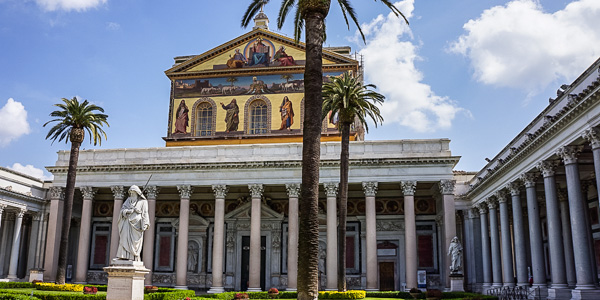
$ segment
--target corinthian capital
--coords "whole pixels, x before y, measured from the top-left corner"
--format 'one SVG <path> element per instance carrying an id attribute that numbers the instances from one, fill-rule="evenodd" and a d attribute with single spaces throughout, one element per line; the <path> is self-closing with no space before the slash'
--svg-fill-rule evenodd
<path id="1" fill-rule="evenodd" d="M 327 197 L 335 197 L 337 196 L 338 188 L 338 183 L 333 182 L 329 182 L 323 184 L 326 191 Z"/>
<path id="2" fill-rule="evenodd" d="M 190 199 L 193 191 L 193 189 L 191 185 L 178 185 L 177 188 L 180 194 L 180 198 L 183 199 Z"/>
<path id="3" fill-rule="evenodd" d="M 455 184 L 455 180 L 441 180 L 439 184 L 440 189 L 440 193 L 443 195 L 450 195 L 454 193 Z"/>
<path id="4" fill-rule="evenodd" d="M 152 185 L 146 187 L 145 191 L 148 199 L 156 199 L 160 191 L 160 189 L 158 186 Z"/>
<path id="5" fill-rule="evenodd" d="M 51 199 L 57 200 L 58 199 L 63 199 L 64 197 L 64 188 L 62 187 L 54 186 L 49 188 Z"/>
<path id="6" fill-rule="evenodd" d="M 263 185 L 261 184 L 249 184 L 248 187 L 251 193 L 251 197 L 254 198 L 261 198 L 263 193 Z"/>
<path id="7" fill-rule="evenodd" d="M 491 197 L 486 200 L 486 204 L 487 203 L 489 210 L 491 210 L 496 209 L 498 205 L 498 200 L 493 197 Z"/>
<path id="8" fill-rule="evenodd" d="M 23 218 L 24 214 L 28 211 L 27 210 L 26 208 L 21 208 L 17 213 L 17 217 L 19 218 Z"/>
<path id="9" fill-rule="evenodd" d="M 362 182 L 362 185 L 365 196 L 370 197 L 375 197 L 378 187 L 378 182 Z"/>
<path id="10" fill-rule="evenodd" d="M 285 184 L 289 199 L 290 198 L 298 198 L 299 196 L 301 184 L 299 183 L 291 183 L 286 185 Z"/>
<path id="11" fill-rule="evenodd" d="M 83 195 L 83 199 L 92 200 L 93 200 L 94 197 L 97 191 L 98 190 L 90 186 L 83 186 L 79 188 L 81 189 L 80 190 Z"/>
<path id="12" fill-rule="evenodd" d="M 542 173 L 543 177 L 550 177 L 555 175 L 556 168 L 559 162 L 555 161 L 540 161 L 536 166 L 541 173 Z"/>
<path id="13" fill-rule="evenodd" d="M 124 187 L 122 186 L 111 186 L 111 190 L 115 199 L 123 199 L 124 197 Z"/>
<path id="14" fill-rule="evenodd" d="M 483 201 L 479 203 L 474 207 L 477 208 L 480 214 L 486 214 L 487 212 L 488 207 L 486 202 L 484 201 Z"/>
<path id="15" fill-rule="evenodd" d="M 558 149 L 556 154 L 562 158 L 565 164 L 564 165 L 577 163 L 577 158 L 584 146 L 578 145 L 574 146 L 564 146 Z"/>
<path id="16" fill-rule="evenodd" d="M 520 186 L 522 186 L 518 183 L 520 182 L 514 181 L 507 184 L 506 187 L 509 191 L 512 197 L 513 196 L 519 196 L 520 194 Z"/>
<path id="17" fill-rule="evenodd" d="M 403 181 L 400 183 L 404 195 L 407 196 L 411 196 L 415 194 L 416 187 L 417 183 L 416 181 Z"/>
<path id="18" fill-rule="evenodd" d="M 526 187 L 535 187 L 537 176 L 538 178 L 538 174 L 534 173 L 525 173 L 520 176 L 521 181 L 523 181 Z"/>
<path id="19" fill-rule="evenodd" d="M 504 190 L 499 190 L 494 193 L 494 194 L 497 199 L 499 203 L 506 203 L 508 199 L 507 198 L 508 193 Z"/>
<path id="20" fill-rule="evenodd" d="M 600 129 L 596 128 L 597 127 L 593 127 L 588 129 L 584 132 L 583 136 L 586 140 L 590 142 L 592 149 L 595 149 L 600 148 Z"/>
<path id="21" fill-rule="evenodd" d="M 219 184 L 221 185 L 212 185 L 212 189 L 215 195 L 215 198 L 220 199 L 225 199 L 227 192 L 228 194 L 228 189 L 227 185 Z"/>

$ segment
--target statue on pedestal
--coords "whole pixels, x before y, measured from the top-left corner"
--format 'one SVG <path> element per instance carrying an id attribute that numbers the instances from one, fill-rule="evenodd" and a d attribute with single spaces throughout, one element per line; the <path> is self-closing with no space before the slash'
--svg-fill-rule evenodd
<path id="1" fill-rule="evenodd" d="M 462 261 L 463 253 L 462 255 L 463 248 L 459 241 L 457 237 L 454 237 L 451 242 L 448 250 L 448 254 L 447 255 L 451 256 L 451 261 L 450 270 L 451 274 L 462 274 Z"/>
<path id="2" fill-rule="evenodd" d="M 122 206 L 119 215 L 118 225 L 119 233 L 119 244 L 116 256 L 122 260 L 141 261 L 140 256 L 143 243 L 143 233 L 150 227 L 150 222 L 148 212 L 148 203 L 142 192 L 138 186 L 132 185 L 128 192 L 129 196 Z"/>

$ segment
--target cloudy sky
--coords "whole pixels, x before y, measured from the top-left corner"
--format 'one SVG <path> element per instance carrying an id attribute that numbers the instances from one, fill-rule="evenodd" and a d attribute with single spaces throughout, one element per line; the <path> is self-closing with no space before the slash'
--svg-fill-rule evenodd
<path id="1" fill-rule="evenodd" d="M 367 40 L 363 42 L 352 25 L 348 31 L 336 4 L 327 19 L 327 46 L 349 45 L 363 57 L 367 82 L 375 84 L 386 99 L 383 110 L 386 123 L 378 128 L 371 126 L 367 139 L 450 138 L 452 153 L 462 157 L 457 170 L 477 171 L 485 165 L 485 158 L 494 156 L 543 109 L 561 84 L 571 82 L 600 56 L 600 0 L 563 1 L 555 0 L 480 1 L 476 0 L 432 1 L 408 0 L 395 3 L 410 21 L 410 27 L 394 16 L 379 2 L 355 0 L 354 5 Z M 38 177 L 51 176 L 43 167 L 53 165 L 57 158 L 56 151 L 69 148 L 67 144 L 45 140 L 47 129 L 41 126 L 50 119 L 48 115 L 61 98 L 81 97 L 103 107 L 109 116 L 108 140 L 103 142 L 101 148 L 161 147 L 166 134 L 170 84 L 163 72 L 172 65 L 174 56 L 199 54 L 249 31 L 240 27 L 240 20 L 249 1 L 232 0 L 210 1 L 184 0 L 160 1 L 126 0 L 0 0 L 0 161 L 0 165 Z M 274 26 L 280 1 L 273 1 L 265 8 L 273 31 L 290 36 L 293 32 L 289 23 L 279 31 Z M 81 148 L 95 148 L 86 141 Z"/>

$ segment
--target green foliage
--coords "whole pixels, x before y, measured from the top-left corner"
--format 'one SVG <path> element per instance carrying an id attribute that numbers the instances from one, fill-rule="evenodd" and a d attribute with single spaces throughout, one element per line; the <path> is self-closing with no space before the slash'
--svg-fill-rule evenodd
<path id="1" fill-rule="evenodd" d="M 144 300 L 177 300 L 184 299 L 189 296 L 190 298 L 195 296 L 195 291 L 191 290 L 167 289 L 169 288 L 159 288 L 159 292 L 149 293 L 144 295 Z"/>
<path id="2" fill-rule="evenodd" d="M 102 128 L 103 125 L 109 126 L 107 120 L 108 116 L 104 113 L 104 108 L 89 103 L 86 99 L 81 104 L 76 97 L 71 99 L 61 98 L 64 103 L 54 104 L 62 110 L 53 111 L 49 116 L 57 118 L 46 122 L 43 126 L 53 122 L 59 122 L 51 128 L 45 139 L 59 140 L 60 141 L 65 140 L 66 144 L 70 140 L 70 136 L 72 129 L 85 129 L 91 137 L 90 144 L 92 140 L 94 145 L 101 144 L 102 137 L 107 138 L 106 134 Z M 102 113 L 96 113 L 97 110 Z"/>
<path id="3" fill-rule="evenodd" d="M 0 299 L 5 300 L 40 300 L 40 298 L 34 297 L 32 297 L 28 295 L 15 294 L 5 293 L 0 293 Z"/>
<path id="4" fill-rule="evenodd" d="M 49 300 L 106 300 L 106 294 L 96 295 L 86 295 L 80 292 L 67 292 L 45 291 L 38 291 L 34 290 L 33 295 L 36 299 Z M 31 295 L 31 290 L 25 290 L 21 291 L 15 290 L 0 290 L 0 295 L 6 294 L 19 295 L 26 296 L 26 298 L 14 298 L 17 299 L 29 299 L 29 295 Z M 9 298 L 0 298 L 1 299 L 11 299 Z"/>
<path id="5" fill-rule="evenodd" d="M 346 292 L 328 291 L 319 291 L 319 299 L 363 299 L 366 295 L 365 291 L 359 290 L 350 290 Z M 241 292 L 226 292 L 217 294 L 207 295 L 203 295 L 204 299 L 205 298 L 228 300 L 233 300 L 236 294 Z M 244 292 L 249 295 L 249 299 L 269 299 L 268 292 Z M 282 299 L 297 299 L 297 292 L 292 292 L 280 291 L 277 298 Z"/>
<path id="6" fill-rule="evenodd" d="M 478 294 L 474 293 L 462 292 L 446 292 L 442 293 L 442 299 L 473 299 L 492 300 L 499 299 L 495 296 Z"/>
<path id="7" fill-rule="evenodd" d="M 375 298 L 393 298 L 408 299 L 412 299 L 412 297 L 409 292 L 391 291 L 378 291 L 374 292 L 366 292 L 366 297 Z"/>
<path id="8" fill-rule="evenodd" d="M 28 282 L 0 282 L 0 289 L 15 288 L 35 288 L 33 284 Z"/>
<path id="9" fill-rule="evenodd" d="M 362 299 L 366 297 L 366 292 L 362 290 L 349 290 L 345 292 L 329 291 L 320 291 L 319 294 L 319 299 Z"/>

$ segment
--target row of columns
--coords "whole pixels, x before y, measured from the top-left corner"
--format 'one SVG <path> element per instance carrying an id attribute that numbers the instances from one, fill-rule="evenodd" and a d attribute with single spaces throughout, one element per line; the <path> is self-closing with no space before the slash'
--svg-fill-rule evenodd
<path id="1" fill-rule="evenodd" d="M 481 224 L 483 279 L 484 288 L 507 286 L 528 286 L 527 248 L 525 244 L 525 227 L 522 215 L 527 215 L 531 256 L 531 269 L 534 287 L 547 287 L 540 214 L 540 207 L 537 200 L 536 187 L 537 172 L 529 172 L 521 175 L 518 181 L 511 182 L 478 206 Z M 587 198 L 582 191 L 577 158 L 583 147 L 570 145 L 559 148 L 556 153 L 564 163 L 566 178 L 568 199 L 559 199 L 555 175 L 558 161 L 540 161 L 535 167 L 543 176 L 549 252 L 551 280 L 549 287 L 553 290 L 561 290 L 573 285 L 576 290 L 588 290 L 597 288 L 593 240 L 588 212 Z M 584 137 L 591 142 L 594 153 L 594 162 L 596 173 L 596 179 L 600 181 L 600 134 L 595 127 L 587 131 Z M 514 249 L 511 234 L 508 207 L 508 199 L 506 191 L 510 193 L 512 205 Z M 522 209 L 521 185 L 525 185 L 527 209 L 525 214 Z M 515 272 L 513 268 L 513 248 L 514 250 L 514 264 L 516 268 L 516 283 L 514 282 Z M 500 220 L 496 219 L 498 204 L 500 209 Z M 499 226 L 501 230 L 501 239 L 498 232 Z M 558 294 L 553 292 L 550 296 Z"/>
<path id="2" fill-rule="evenodd" d="M 23 217 L 27 211 L 26 207 L 16 207 L 17 210 L 11 218 L 14 217 L 14 224 L 12 238 L 12 242 L 10 246 L 9 266 L 8 270 L 7 279 L 17 279 L 18 277 L 17 273 L 18 271 L 19 256 L 22 250 L 21 247 L 23 235 L 22 231 L 23 227 Z M 28 269 L 35 267 L 35 263 L 37 247 L 37 243 L 41 214 L 34 212 L 29 212 L 32 218 L 31 232 L 26 262 Z M 2 218 L 6 211 L 8 205 L 0 202 L 0 224 L 2 224 Z"/>

